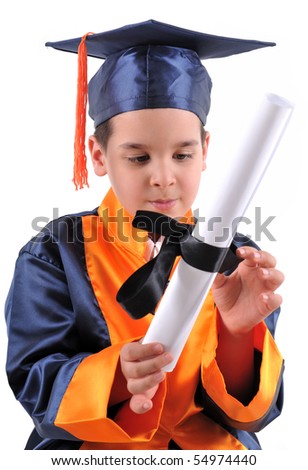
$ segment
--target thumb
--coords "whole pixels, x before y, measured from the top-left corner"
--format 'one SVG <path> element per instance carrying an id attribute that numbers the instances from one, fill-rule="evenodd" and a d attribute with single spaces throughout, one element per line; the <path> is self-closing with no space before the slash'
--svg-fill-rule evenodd
<path id="1" fill-rule="evenodd" d="M 131 410 L 137 414 L 142 414 L 152 409 L 153 405 L 152 399 L 154 396 L 157 390 L 159 385 L 155 385 L 157 386 L 153 387 L 142 394 L 136 394 L 131 397 L 130 402 L 130 406 Z"/>

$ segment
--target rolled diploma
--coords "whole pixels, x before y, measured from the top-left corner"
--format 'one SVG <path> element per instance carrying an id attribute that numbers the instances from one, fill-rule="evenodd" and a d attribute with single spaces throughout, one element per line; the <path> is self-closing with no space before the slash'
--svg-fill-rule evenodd
<path id="1" fill-rule="evenodd" d="M 198 237 L 208 244 L 220 247 L 229 247 L 233 238 L 236 227 L 233 222 L 243 216 L 262 179 L 289 122 L 294 106 L 291 102 L 277 95 L 267 94 L 261 104 L 242 147 L 234 159 L 234 171 L 215 195 L 211 194 L 210 203 L 207 208 L 207 220 L 219 217 L 219 223 L 213 223 L 213 230 L 208 231 L 205 223 L 198 223 Z M 168 372 L 173 370 L 177 362 L 217 273 L 210 273 L 193 268 L 181 258 L 159 304 L 149 328 L 142 343 L 159 342 L 173 355 L 173 361 L 163 369 Z M 228 233 L 229 237 L 221 237 L 222 233 Z"/>

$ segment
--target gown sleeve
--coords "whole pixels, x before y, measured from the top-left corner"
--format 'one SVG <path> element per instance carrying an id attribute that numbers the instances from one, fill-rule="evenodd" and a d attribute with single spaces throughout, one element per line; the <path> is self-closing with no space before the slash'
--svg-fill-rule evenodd
<path id="1" fill-rule="evenodd" d="M 121 348 L 123 344 L 119 343 L 114 345 L 86 358 L 76 371 L 66 391 L 56 417 L 55 424 L 77 436 L 84 441 L 112 443 L 125 443 L 151 440 L 159 425 L 166 391 L 164 384 L 159 388 L 153 399 L 153 409 L 145 415 L 137 415 L 130 409 L 128 400 L 123 401 L 113 414 L 109 407 L 110 399 L 110 392 L 116 384 L 116 372 Z"/>
<path id="2" fill-rule="evenodd" d="M 37 432 L 42 438 L 60 440 L 112 441 L 125 442 L 137 438 L 134 425 L 130 430 L 129 423 L 139 418 L 134 417 L 128 405 L 127 393 L 117 394 L 115 407 L 109 406 L 113 390 L 117 390 L 119 352 L 123 344 L 111 345 L 107 326 L 97 303 L 84 265 L 80 265 L 81 253 L 77 253 L 74 244 L 62 246 L 49 241 L 40 240 L 37 244 L 28 244 L 21 252 L 16 263 L 15 272 L 6 304 L 6 318 L 9 337 L 6 369 L 10 385 L 17 399 L 31 416 Z M 164 387 L 156 396 L 157 404 L 155 413 L 149 413 L 146 422 L 140 423 L 142 430 L 142 439 L 150 439 L 158 426 L 164 393 Z"/>
<path id="3" fill-rule="evenodd" d="M 76 369 L 84 358 L 90 354 L 86 350 L 81 353 L 79 336 L 74 319 L 74 313 L 70 300 L 64 272 L 59 266 L 47 260 L 24 251 L 20 255 L 16 264 L 15 273 L 6 304 L 6 316 L 8 332 L 8 348 L 6 369 L 10 385 L 17 399 L 30 415 L 40 436 L 57 439 L 73 439 L 68 433 L 61 429 L 54 426 L 54 420 L 66 389 Z"/>
<path id="4" fill-rule="evenodd" d="M 284 362 L 270 331 L 264 322 L 255 327 L 255 373 L 256 391 L 254 396 L 248 404 L 243 404 L 227 392 L 223 376 L 216 361 L 214 353 L 212 359 L 202 365 L 202 373 L 201 377 L 203 389 L 203 398 L 208 415 L 224 425 L 251 432 L 257 432 L 261 430 L 281 413 L 283 393 L 282 380 L 284 366 Z"/>
<path id="5" fill-rule="evenodd" d="M 255 394 L 250 403 L 244 405 L 227 392 L 223 376 L 216 361 L 216 350 L 218 343 L 218 331 L 213 332 L 215 342 L 212 355 L 203 362 L 201 371 L 202 395 L 206 413 L 220 423 L 225 426 L 250 432 L 257 432 L 261 430 L 281 414 L 283 403 L 283 383 L 284 361 L 274 339 L 276 326 L 280 311 L 280 307 L 255 328 L 254 340 L 255 358 Z M 237 233 L 233 241 L 238 247 L 244 245 L 259 248 L 252 240 Z"/>

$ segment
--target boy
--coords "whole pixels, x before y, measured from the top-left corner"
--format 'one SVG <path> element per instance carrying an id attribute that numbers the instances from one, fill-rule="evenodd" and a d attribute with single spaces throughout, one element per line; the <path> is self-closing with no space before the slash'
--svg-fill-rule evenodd
<path id="1" fill-rule="evenodd" d="M 281 412 L 283 361 L 272 336 L 282 300 L 275 292 L 283 281 L 283 274 L 276 269 L 276 261 L 270 254 L 257 249 L 249 240 L 240 239 L 237 255 L 243 260 L 230 275 L 219 274 L 203 306 L 175 369 L 166 375 L 161 369 L 173 359 L 160 343 L 142 344 L 141 340 L 151 321 L 151 314 L 133 320 L 117 301 L 117 293 L 126 279 L 154 256 L 163 237 L 149 232 L 147 237 L 131 225 L 136 210 L 149 210 L 174 218 L 191 218 L 190 209 L 198 190 L 201 174 L 205 168 L 209 137 L 204 127 L 210 104 L 211 81 L 199 57 L 222 57 L 274 44 L 215 37 L 151 21 L 96 35 L 87 35 L 80 39 L 47 44 L 56 48 L 79 53 L 80 66 L 75 151 L 74 182 L 78 188 L 87 183 L 84 147 L 85 106 L 87 94 L 85 68 L 86 46 L 88 54 L 107 59 L 89 84 L 89 111 L 96 129 L 88 141 L 95 172 L 98 176 L 108 175 L 112 186 L 99 208 L 91 212 L 63 217 L 49 224 L 21 250 L 6 307 L 9 340 L 7 370 L 10 384 L 17 398 L 32 417 L 35 427 L 26 449 L 259 449 L 259 444 L 253 432 L 260 430 Z"/>

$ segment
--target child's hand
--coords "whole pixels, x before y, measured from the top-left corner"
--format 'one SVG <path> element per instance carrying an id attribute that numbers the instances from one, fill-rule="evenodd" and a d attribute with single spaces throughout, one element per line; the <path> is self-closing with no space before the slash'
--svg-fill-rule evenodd
<path id="1" fill-rule="evenodd" d="M 127 389 L 132 395 L 130 402 L 130 408 L 136 413 L 144 413 L 150 410 L 153 405 L 152 400 L 158 388 L 160 382 L 164 381 L 165 373 L 160 369 L 172 361 L 172 356 L 168 353 L 164 352 L 163 346 L 159 343 L 142 344 L 138 342 L 132 342 L 124 345 L 121 351 L 120 360 L 122 372 L 127 381 Z"/>
<path id="2" fill-rule="evenodd" d="M 275 268 L 276 264 L 275 258 L 270 254 L 266 252 L 257 250 L 251 247 L 245 246 L 237 250 L 237 255 L 244 259 L 230 276 L 225 276 L 222 274 L 218 274 L 213 285 L 213 292 L 214 300 L 220 313 L 223 323 L 230 332 L 234 334 L 241 334 L 246 333 L 263 320 L 272 312 L 279 307 L 282 302 L 282 297 L 274 292 L 282 283 L 284 279 L 284 275 Z"/>

